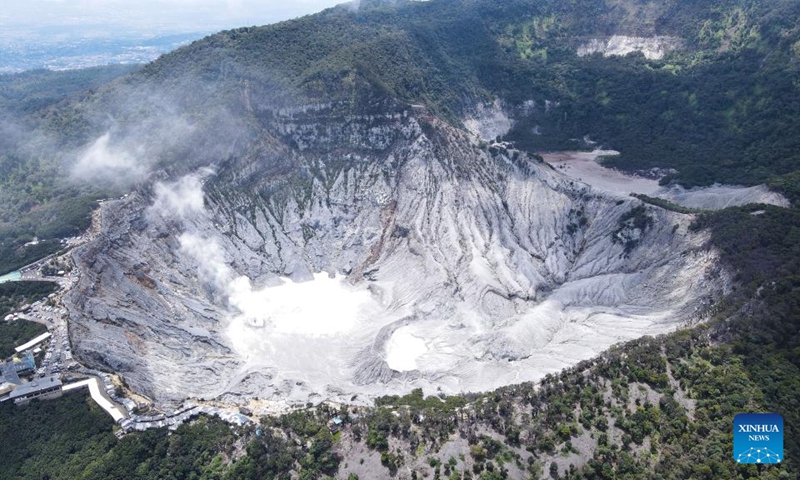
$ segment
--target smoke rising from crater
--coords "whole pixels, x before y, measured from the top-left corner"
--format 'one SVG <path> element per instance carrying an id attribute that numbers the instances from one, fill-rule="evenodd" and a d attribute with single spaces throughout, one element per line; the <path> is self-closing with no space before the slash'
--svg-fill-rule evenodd
<path id="1" fill-rule="evenodd" d="M 108 131 L 91 144 L 79 157 L 71 172 L 73 177 L 88 182 L 98 181 L 109 182 L 117 185 L 126 184 L 143 179 L 148 170 L 143 161 L 139 159 L 144 152 L 133 153 L 109 144 L 111 139 L 111 135 Z"/>
<path id="2" fill-rule="evenodd" d="M 223 249 L 216 238 L 210 238 L 192 230 L 190 224 L 192 219 L 206 215 L 203 185 L 206 178 L 214 174 L 212 168 L 201 168 L 196 172 L 184 176 L 173 182 L 157 182 L 153 187 L 154 199 L 146 214 L 152 219 L 157 216 L 169 221 L 179 222 L 185 230 L 178 237 L 181 252 L 194 260 L 198 266 L 198 273 L 205 281 L 221 291 L 228 292 L 235 274 L 226 262 Z"/>
<path id="3" fill-rule="evenodd" d="M 198 274 L 206 284 L 210 284 L 229 297 L 233 297 L 235 292 L 252 291 L 248 277 L 238 277 L 226 260 L 224 251 L 218 239 L 195 231 L 191 225 L 193 219 L 207 216 L 203 187 L 204 180 L 215 173 L 211 168 L 201 168 L 196 172 L 184 176 L 173 182 L 159 182 L 154 185 L 154 200 L 147 212 L 150 217 L 158 216 L 166 220 L 179 222 L 184 230 L 178 237 L 180 252 L 196 262 Z"/>
<path id="4" fill-rule="evenodd" d="M 276 332 L 314 337 L 339 334 L 352 330 L 358 322 L 367 318 L 361 314 L 364 307 L 377 305 L 369 292 L 362 288 L 351 288 L 340 279 L 321 273 L 314 275 L 314 281 L 301 283 L 285 282 L 276 287 L 256 287 L 247 276 L 237 274 L 227 259 L 223 245 L 224 239 L 208 233 L 195 230 L 193 222 L 201 217 L 207 220 L 209 214 L 204 207 L 203 179 L 214 173 L 207 169 L 203 169 L 172 182 L 160 182 L 154 186 L 155 198 L 149 210 L 149 215 L 157 215 L 166 220 L 179 222 L 184 230 L 178 237 L 180 252 L 196 264 L 198 278 L 224 296 L 225 302 L 235 313 L 230 316 L 229 334 L 235 346 L 248 355 L 263 355 L 260 336 L 253 337 L 253 329 L 268 326 Z M 308 298 L 316 298 L 315 302 L 308 303 Z"/>
<path id="5" fill-rule="evenodd" d="M 79 184 L 96 184 L 100 186 L 127 187 L 146 179 L 151 172 L 191 144 L 190 140 L 197 127 L 173 109 L 162 105 L 159 109 L 151 109 L 138 120 L 123 119 L 126 127 L 122 128 L 117 120 L 109 119 L 94 122 L 101 131 L 105 128 L 104 133 L 73 153 L 75 159 L 69 173 L 71 180 Z M 119 109 L 130 112 L 135 111 L 136 105 L 119 105 Z M 158 104 L 160 96 L 155 95 L 152 101 Z"/>
<path id="6" fill-rule="evenodd" d="M 208 282 L 225 291 L 229 291 L 233 276 L 233 271 L 226 263 L 223 250 L 215 239 L 211 238 L 204 238 L 197 234 L 185 232 L 179 236 L 179 240 L 181 251 L 195 260 L 198 265 L 198 274 Z"/>
<path id="7" fill-rule="evenodd" d="M 167 219 L 183 220 L 193 216 L 205 214 L 203 186 L 203 180 L 215 172 L 209 168 L 202 168 L 198 172 L 184 176 L 174 182 L 158 182 L 153 186 L 155 198 L 147 213 L 154 214 Z"/>
<path id="8" fill-rule="evenodd" d="M 84 146 L 74 149 L 66 158 L 71 180 L 78 185 L 90 184 L 100 187 L 129 187 L 146 180 L 151 173 L 164 170 L 174 178 L 195 170 L 200 166 L 217 164 L 242 153 L 240 149 L 252 132 L 245 119 L 231 113 L 231 109 L 237 109 L 237 100 L 215 98 L 196 94 L 221 89 L 219 81 L 199 78 L 193 73 L 187 73 L 168 85 L 156 87 L 142 82 L 121 82 L 100 93 L 75 114 L 86 126 L 87 134 Z M 225 88 L 238 88 L 235 84 Z M 71 135 L 86 135 L 80 132 Z"/>

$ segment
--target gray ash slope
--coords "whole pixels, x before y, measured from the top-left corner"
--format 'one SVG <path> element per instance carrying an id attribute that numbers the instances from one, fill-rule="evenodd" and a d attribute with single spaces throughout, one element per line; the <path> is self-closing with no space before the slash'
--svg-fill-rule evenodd
<path id="1" fill-rule="evenodd" d="M 481 18 L 513 24 L 519 15 L 561 12 L 562 2 L 437 2 L 400 2 L 396 10 L 381 8 L 356 12 L 342 7 L 284 24 L 219 33 L 165 56 L 135 73 L 50 114 L 49 121 L 64 128 L 71 145 L 89 144 L 107 133 L 111 152 L 125 150 L 153 172 L 128 198 L 104 204 L 99 235 L 73 255 L 82 277 L 67 299 L 75 354 L 90 365 L 120 372 L 131 387 L 167 407 L 188 398 L 215 398 L 243 404 L 255 399 L 368 401 L 371 397 L 416 388 L 449 393 L 483 390 L 535 379 L 595 355 L 616 342 L 670 330 L 699 320 L 729 284 L 703 234 L 690 231 L 691 217 L 602 193 L 560 174 L 539 159 L 504 144 L 486 143 L 463 128 L 502 135 L 515 121 L 495 114 L 505 104 L 513 111 L 563 116 L 546 96 L 557 92 L 512 91 L 533 68 L 517 72 L 484 61 L 509 58 Z M 606 22 L 571 13 L 578 35 L 564 42 L 572 52 L 590 36 L 636 31 L 636 19 Z M 616 7 L 599 1 L 592 4 L 612 17 Z M 507 76 L 514 81 L 504 87 L 496 83 Z"/>
<path id="2" fill-rule="evenodd" d="M 145 187 L 127 199 L 108 203 L 102 210 L 102 230 L 97 239 L 74 254 L 83 276 L 69 297 L 73 342 L 80 357 L 94 365 L 119 371 L 131 386 L 166 406 L 190 398 L 217 398 L 241 403 L 253 398 L 301 401 L 328 398 L 347 400 L 403 391 L 419 386 L 449 393 L 483 390 L 537 378 L 592 356 L 619 341 L 664 332 L 689 321 L 695 321 L 726 284 L 704 237 L 689 232 L 691 217 L 608 196 L 566 178 L 538 159 L 500 144 L 487 146 L 471 135 L 438 120 L 424 110 L 386 102 L 383 114 L 344 115 L 332 105 L 310 105 L 274 112 L 250 153 L 216 166 L 216 174 L 199 173 Z M 254 290 L 275 288 L 277 278 L 319 282 L 318 272 L 345 275 L 350 288 L 368 292 L 371 299 L 349 328 L 320 335 L 280 330 L 268 322 L 237 325 L 256 341 L 245 350 L 231 333 L 239 313 L 228 285 L 239 275 L 254 281 Z M 399 333 L 424 343 L 409 368 L 393 369 L 387 362 L 391 339 Z M 189 237 L 212 249 L 193 254 L 187 247 Z M 204 265 L 208 257 L 218 256 L 225 267 Z"/>

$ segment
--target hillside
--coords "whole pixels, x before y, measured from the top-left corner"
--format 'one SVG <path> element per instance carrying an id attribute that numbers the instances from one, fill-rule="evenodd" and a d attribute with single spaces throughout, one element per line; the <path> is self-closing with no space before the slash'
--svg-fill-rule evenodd
<path id="1" fill-rule="evenodd" d="M 798 209 L 755 205 L 702 213 L 652 198 L 599 191 L 556 170 L 538 152 L 602 147 L 621 151 L 607 162 L 622 170 L 665 174 L 662 183 L 771 185 L 795 201 L 800 188 L 799 3 L 792 1 L 485 0 L 363 1 L 292 21 L 221 32 L 179 49 L 127 75 L 77 94 L 71 90 L 39 108 L 24 102 L 25 134 L 2 151 L 14 200 L 2 200 L 4 250 L 27 259 L 22 243 L 33 234 L 53 239 L 85 228 L 95 197 L 117 196 L 100 207 L 96 236 L 72 253 L 80 279 L 66 297 L 74 355 L 90 367 L 119 373 L 130 388 L 151 398 L 155 409 L 170 410 L 188 399 L 226 403 L 260 418 L 274 404 L 295 406 L 296 412 L 262 417 L 258 426 L 232 429 L 206 418 L 168 435 L 163 429 L 112 440 L 109 425 L 73 395 L 53 404 L 58 412 L 80 411 L 84 442 L 67 434 L 68 452 L 25 410 L 8 413 L 29 426 L 2 469 L 10 477 L 155 478 L 166 472 L 189 478 L 675 478 L 792 478 L 797 475 L 798 349 Z M 787 418 L 786 462 L 775 468 L 738 467 L 731 459 L 730 424 L 741 411 L 775 411 Z M 13 437 L 7 422 L 0 434 Z"/>
<path id="2" fill-rule="evenodd" d="M 196 153 L 179 147 L 194 143 L 203 152 L 231 134 L 217 135 L 214 127 L 243 119 L 243 110 L 255 117 L 235 127 L 240 132 L 255 128 L 275 109 L 289 104 L 337 101 L 363 107 L 385 98 L 425 106 L 457 126 L 469 118 L 511 118 L 514 128 L 496 131 L 527 151 L 588 148 L 585 138 L 621 152 L 613 166 L 636 171 L 677 169 L 666 181 L 675 179 L 688 187 L 716 182 L 751 185 L 767 182 L 793 197 L 796 188 L 798 121 L 798 5 L 791 0 L 718 2 L 675 0 L 655 4 L 630 1 L 514 1 L 508 2 L 439 0 L 434 2 L 363 2 L 360 10 L 342 6 L 315 15 L 270 26 L 242 28 L 213 35 L 160 58 L 146 68 L 78 100 L 26 115 L 37 126 L 38 154 L 15 144 L 5 148 L 6 163 L 15 158 L 35 159 L 37 167 L 11 169 L 24 184 L 42 183 L 46 190 L 64 191 L 64 196 L 15 192 L 15 209 L 6 209 L 2 236 L 37 233 L 33 225 L 16 225 L 18 204 L 29 204 L 39 215 L 39 234 L 63 235 L 70 227 L 57 219 L 62 202 L 77 213 L 86 211 L 78 200 L 62 201 L 80 193 L 63 177 L 86 147 L 111 129 L 113 144 L 141 150 L 141 138 L 165 129 L 157 119 L 179 117 L 200 132 L 166 149 L 146 152 L 140 162 L 174 166 Z M 197 162 L 240 153 L 223 148 Z M 640 49 L 646 55 L 603 56 Z M 500 99 L 500 117 L 491 105 Z"/>
<path id="3" fill-rule="evenodd" d="M 343 6 L 315 15 L 274 25 L 221 32 L 166 55 L 142 70 L 67 105 L 48 107 L 26 116 L 37 128 L 38 154 L 14 144 L 6 148 L 7 164 L 14 158 L 36 159 L 38 168 L 12 168 L 15 178 L 75 197 L 74 185 L 63 183 L 64 172 L 86 146 L 111 129 L 115 134 L 112 141 L 129 149 L 141 148 L 141 138 L 163 129 L 158 118 L 178 116 L 201 132 L 187 143 L 216 145 L 215 128 L 248 109 L 256 117 L 235 128 L 249 130 L 284 104 L 340 100 L 346 105 L 368 105 L 384 97 L 426 106 L 433 112 L 459 126 L 467 118 L 480 117 L 496 99 L 501 100 L 502 117 L 510 116 L 514 126 L 505 136 L 527 151 L 585 148 L 584 137 L 623 152 L 613 165 L 630 170 L 677 169 L 672 177 L 688 187 L 718 182 L 750 185 L 767 182 L 793 196 L 799 164 L 796 152 L 798 97 L 797 2 L 701 2 L 673 0 L 656 6 L 641 2 L 475 1 L 439 1 L 431 2 L 369 2 L 356 10 Z M 67 232 L 57 217 L 64 195 L 14 194 L 42 213 L 39 236 Z M 630 38 L 628 49 L 647 48 L 664 56 L 648 59 L 636 54 L 623 57 L 581 53 L 601 51 L 614 35 Z M 17 208 L 7 211 L 3 236 L 36 233 L 32 225 L 15 225 Z M 162 157 L 158 165 L 174 165 L 194 153 L 170 151 L 147 152 L 146 157 Z M 56 159 L 41 149 L 56 146 L 61 151 Z M 238 155 L 233 151 L 216 149 L 213 156 Z M 70 200 L 77 212 L 86 212 L 78 200 Z M 25 114 L 37 104 L 28 103 Z"/>
<path id="4" fill-rule="evenodd" d="M 377 94 L 424 106 L 456 124 L 480 114 L 480 105 L 501 99 L 504 113 L 517 123 L 507 137 L 530 150 L 587 147 L 581 141 L 586 137 L 623 153 L 613 165 L 632 170 L 677 168 L 676 179 L 688 187 L 713 183 L 756 184 L 800 169 L 795 142 L 797 136 L 800 35 L 795 25 L 800 11 L 796 2 L 697 2 L 688 0 L 653 3 L 592 1 L 580 2 L 517 1 L 507 2 L 393 2 L 355 11 L 342 6 L 319 15 L 271 26 L 223 32 L 196 43 L 147 67 L 142 73 L 145 79 L 176 78 L 188 72 L 211 81 L 249 83 L 256 112 L 260 101 L 272 107 L 299 97 L 310 103 Z M 628 50 L 645 52 L 624 57 L 586 54 L 597 49 L 615 35 L 628 39 Z"/>
<path id="5" fill-rule="evenodd" d="M 80 184 L 68 181 L 68 165 L 61 164 L 64 159 L 55 137 L 42 128 L 40 121 L 42 112 L 52 108 L 63 108 L 64 104 L 135 70 L 137 66 L 107 66 L 74 71 L 60 72 L 37 70 L 11 75 L 0 75 L 0 258 L 0 275 L 58 250 L 58 243 L 45 241 L 35 246 L 24 247 L 35 235 L 44 240 L 51 240 L 77 234 L 89 225 L 88 216 L 98 197 L 106 194 L 109 189 L 103 186 Z"/>

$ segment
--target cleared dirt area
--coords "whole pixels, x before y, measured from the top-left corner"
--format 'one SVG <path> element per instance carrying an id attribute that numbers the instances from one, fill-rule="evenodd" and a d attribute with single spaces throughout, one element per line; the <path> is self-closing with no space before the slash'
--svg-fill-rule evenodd
<path id="1" fill-rule="evenodd" d="M 542 154 L 542 157 L 560 173 L 612 195 L 627 196 L 633 193 L 662 198 L 682 206 L 706 210 L 715 210 L 752 203 L 760 203 L 786 207 L 790 206 L 788 200 L 778 193 L 770 191 L 765 185 L 749 187 L 726 185 L 716 185 L 687 189 L 677 186 L 660 186 L 657 180 L 650 179 L 626 174 L 617 170 L 604 167 L 600 162 L 602 157 L 618 155 L 618 152 L 609 150 L 597 150 L 590 152 L 562 152 Z"/>

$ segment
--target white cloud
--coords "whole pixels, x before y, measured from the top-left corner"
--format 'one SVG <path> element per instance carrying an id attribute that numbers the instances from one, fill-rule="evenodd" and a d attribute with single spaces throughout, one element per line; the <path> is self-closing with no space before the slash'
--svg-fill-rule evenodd
<path id="1" fill-rule="evenodd" d="M 126 184 L 141 179 L 147 174 L 147 169 L 135 155 L 121 148 L 114 148 L 109 145 L 111 137 L 110 133 L 106 133 L 89 146 L 78 159 L 72 171 L 73 177 L 83 181 L 103 181 L 115 184 Z"/>

